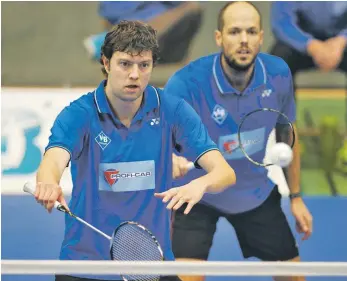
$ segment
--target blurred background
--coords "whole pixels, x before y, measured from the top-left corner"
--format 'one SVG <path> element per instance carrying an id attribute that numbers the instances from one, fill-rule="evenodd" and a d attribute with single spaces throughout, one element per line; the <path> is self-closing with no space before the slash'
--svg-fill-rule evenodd
<path id="1" fill-rule="evenodd" d="M 104 33 L 123 12 L 112 12 L 113 8 L 106 3 L 94 2 L 1 2 L 2 45 L 1 62 L 2 101 L 1 106 L 1 142 L 2 232 L 2 259 L 57 259 L 62 235 L 63 217 L 59 214 L 48 215 L 30 198 L 23 196 L 21 189 L 25 181 L 35 180 L 35 172 L 40 162 L 43 150 L 47 142 L 51 125 L 59 111 L 70 102 L 86 92 L 94 89 L 103 78 L 98 61 L 98 49 Z M 314 237 L 302 244 L 303 260 L 330 260 L 347 261 L 347 137 L 347 74 L 337 68 L 324 72 L 314 66 L 312 69 L 298 70 L 295 76 L 298 122 L 300 130 L 302 161 L 301 187 L 315 220 Z M 151 83 L 162 88 L 173 72 L 191 60 L 219 51 L 214 40 L 218 11 L 227 3 L 218 1 L 191 4 L 176 2 L 171 8 L 168 3 L 158 10 L 158 16 L 149 15 L 144 4 L 140 8 L 145 12 L 136 14 L 126 2 L 120 3 L 120 11 L 129 11 L 128 17 L 145 19 L 162 29 L 163 60 L 154 71 Z M 216 241 L 210 258 L 218 260 L 241 260 L 241 253 L 235 242 L 236 237 L 228 235 L 234 231 L 222 220 L 219 225 Z M 262 52 L 270 52 L 278 39 L 274 34 L 271 13 L 273 2 L 253 2 L 261 13 L 265 35 Z M 178 22 L 171 30 L 168 22 L 160 18 L 160 14 L 171 10 L 173 19 L 190 15 L 191 21 L 189 30 L 184 29 Z M 347 3 L 343 1 L 331 14 L 343 20 L 338 23 L 342 31 L 347 29 Z M 18 246 L 23 225 L 33 239 L 26 248 Z M 280 171 L 276 171 L 271 175 L 281 184 L 283 196 L 287 195 L 286 186 Z M 70 173 L 66 171 L 62 183 L 67 194 L 71 191 Z M 182 30 L 182 45 L 170 43 L 170 36 L 179 36 L 178 30 Z M 327 30 L 331 23 L 323 13 L 314 17 L 328 23 Z M 284 199 L 283 207 L 290 215 L 290 204 Z M 226 247 L 232 247 L 231 254 L 221 250 Z M 32 222 L 33 215 L 39 221 L 39 225 Z M 18 280 L 13 276 L 5 280 Z M 47 234 L 51 240 L 47 241 Z"/>

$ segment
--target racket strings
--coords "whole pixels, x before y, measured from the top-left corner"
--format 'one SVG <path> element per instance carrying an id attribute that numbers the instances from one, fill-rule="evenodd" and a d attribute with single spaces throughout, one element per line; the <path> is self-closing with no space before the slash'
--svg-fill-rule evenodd
<path id="1" fill-rule="evenodd" d="M 294 144 L 294 133 L 292 125 L 287 118 L 281 112 L 274 110 L 259 109 L 249 113 L 244 117 L 239 126 L 238 135 L 238 144 L 240 148 L 240 154 L 241 152 L 254 164 L 263 166 L 266 165 L 271 165 L 272 163 L 268 156 L 271 148 L 277 142 L 283 142 L 291 146 Z M 272 129 L 276 127 L 276 132 Z"/>
<path id="2" fill-rule="evenodd" d="M 164 260 L 158 246 L 153 237 L 145 230 L 136 225 L 126 224 L 118 229 L 113 238 L 112 245 L 112 256 L 113 260 L 126 261 L 159 261 Z M 159 280 L 160 276 L 156 275 L 129 275 L 123 276 L 126 280 L 147 281 L 154 281 Z"/>

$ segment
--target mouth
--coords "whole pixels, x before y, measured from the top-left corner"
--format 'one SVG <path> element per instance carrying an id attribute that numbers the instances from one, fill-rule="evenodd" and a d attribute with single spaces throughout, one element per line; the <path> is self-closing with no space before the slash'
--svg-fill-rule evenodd
<path id="1" fill-rule="evenodd" d="M 251 50 L 247 49 L 241 49 L 237 51 L 237 54 L 244 55 L 246 55 L 251 54 Z"/>
<path id="2" fill-rule="evenodd" d="M 139 86 L 134 84 L 131 84 L 124 87 L 128 90 L 129 90 L 133 91 L 139 89 L 140 87 Z"/>

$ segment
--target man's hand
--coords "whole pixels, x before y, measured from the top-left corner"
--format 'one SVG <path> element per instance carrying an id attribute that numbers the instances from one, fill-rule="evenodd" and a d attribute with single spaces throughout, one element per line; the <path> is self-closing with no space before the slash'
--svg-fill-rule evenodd
<path id="1" fill-rule="evenodd" d="M 331 51 L 330 46 L 325 43 L 325 42 L 318 40 L 312 40 L 308 43 L 307 47 L 307 51 L 308 53 L 312 58 L 314 62 L 320 70 L 325 71 L 329 71 L 333 69 L 335 63 L 332 61 L 331 56 Z"/>
<path id="2" fill-rule="evenodd" d="M 35 197 L 37 201 L 37 202 L 44 206 L 48 211 L 50 214 L 52 210 L 56 201 L 60 202 L 68 211 L 69 209 L 63 195 L 62 188 L 55 184 L 36 183 Z"/>
<path id="3" fill-rule="evenodd" d="M 302 240 L 306 240 L 311 236 L 313 227 L 312 223 L 313 221 L 312 216 L 302 200 L 303 199 L 299 197 L 297 198 L 293 198 L 291 202 L 291 209 L 294 216 L 296 220 L 296 228 L 299 233 L 304 233 Z"/>
<path id="4" fill-rule="evenodd" d="M 191 162 L 189 162 L 186 158 L 178 156 L 176 156 L 173 152 L 172 156 L 173 166 L 173 179 L 179 178 L 184 176 L 185 175 L 186 175 L 189 170 L 189 166 Z"/>
<path id="5" fill-rule="evenodd" d="M 331 71 L 337 68 L 342 60 L 347 41 L 345 37 L 341 36 L 337 36 L 329 39 L 323 42 L 315 39 L 310 41 L 307 46 L 307 51 L 319 69 L 326 72 Z"/>
<path id="6" fill-rule="evenodd" d="M 188 203 L 186 208 L 184 212 L 187 215 L 191 210 L 194 205 L 200 201 L 207 189 L 207 188 L 200 184 L 200 182 L 195 180 L 185 185 L 180 187 L 172 188 L 164 192 L 160 193 L 154 193 L 155 197 L 162 198 L 163 203 L 167 203 L 170 199 L 171 200 L 167 206 L 167 209 L 171 209 L 176 210 L 180 208 L 184 203 Z"/>
<path id="7" fill-rule="evenodd" d="M 347 39 L 345 37 L 341 36 L 335 36 L 337 37 L 333 37 L 325 41 L 324 43 L 326 46 L 326 48 L 330 50 L 330 59 L 334 69 L 338 67 L 340 63 L 343 58 L 343 56 L 345 49 L 347 41 Z"/>

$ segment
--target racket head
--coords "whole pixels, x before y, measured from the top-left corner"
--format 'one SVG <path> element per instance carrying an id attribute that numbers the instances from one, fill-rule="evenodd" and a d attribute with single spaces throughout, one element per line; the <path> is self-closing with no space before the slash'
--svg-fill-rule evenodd
<path id="1" fill-rule="evenodd" d="M 295 133 L 293 124 L 285 114 L 278 110 L 270 108 L 259 108 L 254 110 L 253 110 L 243 116 L 239 124 L 237 135 L 239 148 L 247 159 L 255 165 L 265 167 L 276 165 L 273 163 L 264 161 L 264 156 L 258 153 L 254 153 L 254 148 L 252 151 L 252 144 L 254 144 L 258 141 L 249 137 L 251 131 L 254 134 L 258 129 L 258 134 L 263 136 L 259 136 L 258 142 L 268 149 L 268 140 L 271 132 L 265 132 L 271 128 L 282 128 L 278 133 L 281 139 L 291 147 L 289 148 L 293 148 L 295 143 Z"/>
<path id="2" fill-rule="evenodd" d="M 164 261 L 164 256 L 163 251 L 157 239 L 145 226 L 133 221 L 127 221 L 120 224 L 113 233 L 111 241 L 110 250 L 111 259 L 118 261 Z M 158 281 L 161 277 L 158 275 L 122 275 L 123 280 L 128 281 Z"/>

